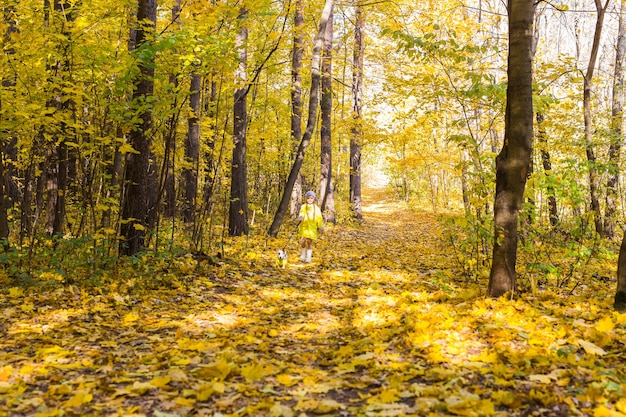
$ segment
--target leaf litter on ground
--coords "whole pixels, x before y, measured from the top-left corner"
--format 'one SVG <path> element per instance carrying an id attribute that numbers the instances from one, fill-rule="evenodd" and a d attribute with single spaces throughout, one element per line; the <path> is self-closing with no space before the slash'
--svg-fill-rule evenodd
<path id="1" fill-rule="evenodd" d="M 444 416 L 626 416 L 626 316 L 611 311 L 612 288 L 593 287 L 590 292 L 566 296 L 553 292 L 496 300 L 484 298 L 486 282 L 470 282 L 461 276 L 434 214 L 415 210 L 372 193 L 372 203 L 365 207 L 365 219 L 361 225 L 329 227 L 316 245 L 312 264 L 301 264 L 293 254 L 298 252 L 296 238 L 289 243 L 290 260 L 285 270 L 274 266 L 275 247 L 285 243 L 286 238 L 267 243 L 261 238 L 249 238 L 242 249 L 224 262 L 203 267 L 188 259 L 191 267 L 180 265 L 180 284 L 138 288 L 132 277 L 98 292 L 71 285 L 59 285 L 50 291 L 14 286 L 0 292 L 3 321 L 0 345 L 0 415 L 13 416 Z"/>

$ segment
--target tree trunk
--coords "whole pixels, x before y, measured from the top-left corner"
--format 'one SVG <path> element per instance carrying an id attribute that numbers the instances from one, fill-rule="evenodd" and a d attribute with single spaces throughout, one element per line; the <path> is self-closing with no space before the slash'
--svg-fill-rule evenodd
<path id="1" fill-rule="evenodd" d="M 537 130 L 537 138 L 540 145 L 541 160 L 545 175 L 549 180 L 550 182 L 546 189 L 547 195 L 549 214 L 549 220 L 552 227 L 557 225 L 559 220 L 558 215 L 558 210 L 554 187 L 550 184 L 553 177 L 552 171 L 551 158 L 548 149 L 546 133 L 543 124 L 545 117 L 543 113 L 537 112 L 536 117 L 538 129 Z"/>
<path id="2" fill-rule="evenodd" d="M 236 48 L 239 58 L 239 65 L 235 72 L 235 80 L 237 87 L 234 94 L 233 119 L 233 138 L 234 144 L 231 167 L 231 182 L 229 216 L 229 236 L 239 236 L 249 233 L 248 214 L 247 177 L 246 145 L 247 113 L 247 47 L 248 32 L 246 27 L 247 9 L 241 8 L 238 17 L 241 27 L 236 39 Z"/>
<path id="3" fill-rule="evenodd" d="M 618 259 L 617 278 L 617 288 L 614 303 L 614 308 L 618 311 L 622 313 L 626 313 L 626 233 L 622 240 Z"/>
<path id="4" fill-rule="evenodd" d="M 304 158 L 304 154 L 310 143 L 316 122 L 319 97 L 320 79 L 320 58 L 326 25 L 334 5 L 334 0 L 326 0 L 318 26 L 318 31 L 315 38 L 312 56 L 311 73 L 311 83 L 307 124 L 306 128 L 296 154 L 295 159 L 284 189 L 280 204 L 276 212 L 272 223 L 268 231 L 269 236 L 276 237 L 281 226 L 288 208 L 291 195 L 294 187 L 295 181 L 300 171 Z"/>
<path id="5" fill-rule="evenodd" d="M 298 146 L 302 137 L 302 87 L 301 80 L 302 58 L 304 48 L 303 44 L 304 8 L 304 0 L 297 0 L 294 18 L 294 35 L 292 59 L 292 79 L 291 102 L 292 111 L 291 118 L 291 135 L 293 147 L 293 159 L 297 154 Z M 290 212 L 292 216 L 297 216 L 302 202 L 302 180 L 300 172 L 298 172 L 291 196 Z"/>
<path id="6" fill-rule="evenodd" d="M 122 173 L 122 155 L 117 146 L 113 153 L 112 160 L 107 165 L 106 172 L 110 179 L 109 187 L 106 187 L 106 191 L 104 196 L 106 200 L 109 200 L 114 193 L 119 191 L 120 180 Z M 102 212 L 101 227 L 103 229 L 108 229 L 111 227 L 112 207 L 107 203 L 107 208 Z M 119 139 L 123 136 L 118 127 L 117 135 Z"/>
<path id="7" fill-rule="evenodd" d="M 11 182 L 11 172 L 8 161 L 10 159 L 17 160 L 11 157 L 13 152 L 16 148 L 16 140 L 13 136 L 3 140 L 0 156 L 0 239 L 3 243 L 4 249 L 8 249 L 8 239 L 10 231 L 8 217 L 8 208 L 10 201 L 9 185 Z M 14 17 L 15 6 L 5 6 L 2 11 L 6 28 L 6 39 L 9 39 L 12 34 L 17 32 L 17 23 Z M 16 84 L 16 74 L 12 72 L 3 75 L 1 85 L 3 89 L 12 89 Z M 5 47 L 4 52 L 7 55 L 13 55 L 15 51 L 11 48 Z M 2 102 L 0 99 L 0 113 L 2 113 Z"/>
<path id="8" fill-rule="evenodd" d="M 184 221 L 192 224 L 195 220 L 195 211 L 198 189 L 198 172 L 200 141 L 200 127 L 199 123 L 200 107 L 200 92 L 202 79 L 200 75 L 196 74 L 191 74 L 190 97 L 190 115 L 188 119 L 188 129 L 187 140 L 185 144 L 185 158 L 188 165 L 183 171 L 184 191 L 184 201 L 182 213 Z"/>
<path id="9" fill-rule="evenodd" d="M 596 231 L 600 236 L 605 237 L 599 201 L 599 181 L 593 144 L 593 133 L 591 111 L 591 91 L 593 76 L 599 49 L 604 17 L 610 0 L 607 0 L 603 8 L 600 0 L 595 0 L 597 13 L 597 17 L 592 47 L 587 70 L 584 76 L 583 85 L 584 131 L 586 150 L 586 154 L 589 166 L 590 203 Z"/>
<path id="10" fill-rule="evenodd" d="M 358 220 L 361 220 L 363 216 L 362 210 L 361 175 L 361 154 L 362 132 L 362 97 L 363 81 L 364 59 L 364 39 L 365 15 L 361 3 L 357 2 L 355 13 L 356 15 L 353 59 L 352 96 L 352 108 L 353 126 L 351 130 L 350 151 L 350 201 L 353 217 Z"/>
<path id="11" fill-rule="evenodd" d="M 151 222 L 150 215 L 155 216 L 154 207 L 153 190 L 148 189 L 153 183 L 154 173 L 151 164 L 152 108 L 149 102 L 154 90 L 154 57 L 149 57 L 144 61 L 139 54 L 137 57 L 140 73 L 134 82 L 135 86 L 133 94 L 132 107 L 139 112 L 139 122 L 134 126 L 129 135 L 129 142 L 137 153 L 131 152 L 127 154 L 124 182 L 124 195 L 122 200 L 121 225 L 120 233 L 123 239 L 120 243 L 119 248 L 120 254 L 131 256 L 144 249 L 145 243 L 146 229 Z M 154 30 L 156 23 L 156 15 L 157 7 L 156 0 L 138 0 L 137 20 L 143 23 L 135 30 L 135 43 L 138 48 L 148 42 L 148 31 Z"/>
<path id="12" fill-rule="evenodd" d="M 496 158 L 496 191 L 494 203 L 494 244 L 491 270 L 487 295 L 496 298 L 514 290 L 516 278 L 516 259 L 519 211 L 522 203 L 525 185 L 530 164 L 533 128 L 532 85 L 532 61 L 531 57 L 534 8 L 533 3 L 526 0 L 508 0 L 509 40 L 507 100 L 506 104 L 504 145 Z"/>
<path id="13" fill-rule="evenodd" d="M 179 88 L 179 80 L 177 75 L 173 73 L 169 75 L 169 82 L 171 87 L 168 87 L 168 94 L 173 97 L 173 101 L 170 107 L 171 115 L 167 123 L 167 131 L 165 143 L 165 156 L 163 162 L 162 178 L 163 184 L 163 215 L 169 218 L 174 218 L 176 214 L 176 206 L 177 200 L 176 193 L 176 166 L 177 128 L 179 121 L 180 115 L 178 98 L 175 91 Z M 180 0 L 175 0 L 171 12 L 171 24 L 180 27 L 180 11 L 181 9 Z"/>
<path id="14" fill-rule="evenodd" d="M 320 195 L 321 201 L 320 208 L 324 214 L 326 222 L 335 223 L 335 208 L 332 175 L 332 64 L 333 19 L 333 13 L 332 9 L 325 28 L 321 67 L 322 76 L 321 81 L 321 99 L 320 103 L 321 119 L 320 137 L 321 141 L 321 145 L 320 160 L 321 164 Z"/>
<path id="15" fill-rule="evenodd" d="M 72 108 L 71 99 L 67 98 L 61 88 L 56 88 L 52 91 L 54 96 L 49 103 L 49 107 L 54 108 L 60 120 L 53 142 L 55 148 L 51 154 L 53 159 L 49 162 L 50 172 L 53 176 L 48 177 L 48 195 L 46 231 L 51 236 L 63 236 L 66 206 L 68 163 L 68 149 L 65 141 L 71 133 L 66 121 L 71 119 L 66 113 Z M 58 0 L 54 0 L 53 6 L 55 13 L 62 14 L 64 18 L 58 29 L 64 40 L 60 40 L 59 53 L 62 61 L 58 61 L 50 66 L 51 78 L 56 79 L 61 86 L 72 83 L 69 79 L 71 56 L 71 33 L 66 25 L 71 25 L 75 19 L 78 5 L 70 7 Z"/>
<path id="16" fill-rule="evenodd" d="M 608 155 L 608 173 L 604 230 L 606 237 L 614 239 L 617 219 L 617 207 L 619 179 L 619 163 L 622 144 L 623 140 L 622 136 L 624 97 L 624 59 L 626 55 L 626 24 L 625 20 L 626 8 L 624 2 L 620 2 L 617 44 L 616 52 L 612 99 L 611 138 Z"/>

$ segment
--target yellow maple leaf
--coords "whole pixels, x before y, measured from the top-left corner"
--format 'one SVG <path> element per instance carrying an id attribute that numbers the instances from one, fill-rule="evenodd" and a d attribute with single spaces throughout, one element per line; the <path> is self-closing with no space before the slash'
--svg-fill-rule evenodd
<path id="1" fill-rule="evenodd" d="M 593 412 L 593 417 L 612 417 L 616 414 L 603 405 L 599 405 L 601 406 L 596 407 Z"/>
<path id="2" fill-rule="evenodd" d="M 134 312 L 130 312 L 125 315 L 123 319 L 123 325 L 126 326 L 132 325 L 135 322 L 139 319 L 139 315 L 138 314 Z"/>
<path id="3" fill-rule="evenodd" d="M 199 378 L 204 379 L 208 379 L 217 378 L 223 381 L 230 373 L 232 368 L 230 364 L 226 360 L 222 360 L 215 363 L 208 365 L 204 365 L 193 371 L 195 375 Z"/>
<path id="4" fill-rule="evenodd" d="M 178 397 L 175 401 L 176 404 L 185 407 L 192 407 L 195 405 L 196 401 L 194 398 L 186 398 Z"/>
<path id="5" fill-rule="evenodd" d="M 613 330 L 615 326 L 615 325 L 610 317 L 605 317 L 597 322 L 595 326 L 595 329 L 600 332 L 608 332 Z"/>
<path id="6" fill-rule="evenodd" d="M 172 379 L 170 375 L 165 375 L 163 376 L 158 376 L 154 378 L 150 381 L 150 384 L 154 386 L 161 389 L 166 388 L 169 383 Z"/>
<path id="7" fill-rule="evenodd" d="M 553 381 L 550 375 L 536 374 L 533 375 L 529 375 L 528 379 L 531 381 L 538 382 L 545 384 L 549 384 Z"/>
<path id="8" fill-rule="evenodd" d="M 601 356 L 606 354 L 607 352 L 605 350 L 591 342 L 586 341 L 582 339 L 578 339 L 577 342 L 585 351 L 586 353 L 594 355 L 598 355 Z"/>
<path id="9" fill-rule="evenodd" d="M 273 373 L 274 369 L 271 365 L 265 366 L 259 363 L 254 363 L 243 366 L 240 371 L 241 375 L 249 382 L 259 380 Z"/>
<path id="10" fill-rule="evenodd" d="M 147 382 L 143 382 L 135 381 L 131 388 L 130 388 L 132 392 L 140 394 L 143 394 L 155 388 L 153 385 Z"/>
<path id="11" fill-rule="evenodd" d="M 276 378 L 279 383 L 283 385 L 288 387 L 293 385 L 297 383 L 297 379 L 296 379 L 291 376 L 287 374 L 281 374 L 276 377 Z"/>
<path id="12" fill-rule="evenodd" d="M 22 288 L 18 287 L 13 287 L 9 289 L 9 297 L 14 298 L 18 298 L 23 296 L 24 295 L 24 291 Z"/>
<path id="13" fill-rule="evenodd" d="M 94 396 L 90 393 L 86 392 L 78 392 L 69 400 L 65 403 L 66 408 L 67 407 L 80 407 L 92 401 L 93 397 Z"/>
<path id="14" fill-rule="evenodd" d="M 7 381 L 10 376 L 12 375 L 13 371 L 13 367 L 9 365 L 8 365 L 1 368 L 0 369 L 0 381 Z"/>

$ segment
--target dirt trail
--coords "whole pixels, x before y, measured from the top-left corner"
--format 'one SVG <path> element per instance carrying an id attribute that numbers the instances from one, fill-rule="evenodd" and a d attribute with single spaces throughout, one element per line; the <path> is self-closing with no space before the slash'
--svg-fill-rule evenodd
<path id="1" fill-rule="evenodd" d="M 330 227 L 317 244 L 311 265 L 292 260 L 284 270 L 274 267 L 274 251 L 264 247 L 260 239 L 250 239 L 245 255 L 240 248 L 219 265 L 208 265 L 181 279 L 181 285 L 117 292 L 113 287 L 96 295 L 64 288 L 47 297 L 39 296 L 32 310 L 12 307 L 4 312 L 11 319 L 0 347 L 0 361 L 10 365 L 0 368 L 0 416 L 122 415 L 233 416 L 295 416 L 420 415 L 415 405 L 415 383 L 448 381 L 448 375 L 425 376 L 425 352 L 418 344 L 431 315 L 447 314 L 448 309 L 438 297 L 438 276 L 446 261 L 434 215 L 417 214 L 377 193 L 366 197 L 363 225 Z"/>

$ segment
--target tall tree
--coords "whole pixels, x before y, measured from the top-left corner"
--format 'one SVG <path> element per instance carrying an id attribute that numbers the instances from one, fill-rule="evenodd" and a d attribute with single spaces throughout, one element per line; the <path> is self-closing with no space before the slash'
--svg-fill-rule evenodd
<path id="1" fill-rule="evenodd" d="M 626 56 L 626 24 L 625 20 L 626 8 L 622 0 L 620 6 L 618 22 L 618 28 L 613 85 L 611 119 L 610 125 L 611 135 L 608 157 L 608 167 L 609 173 L 607 182 L 606 201 L 606 207 L 604 223 L 604 232 L 606 237 L 614 238 L 616 225 L 619 177 L 620 172 L 619 167 L 619 162 L 623 140 L 623 136 L 622 128 L 624 120 L 623 110 L 624 104 L 624 60 Z"/>
<path id="2" fill-rule="evenodd" d="M 278 207 L 271 225 L 268 231 L 268 235 L 276 237 L 281 226 L 289 206 L 290 199 L 296 179 L 303 163 L 305 153 L 310 143 L 314 130 L 317 117 L 317 111 L 319 103 L 320 76 L 320 63 L 326 25 L 334 6 L 334 0 L 326 0 L 324 6 L 318 25 L 318 30 L 314 40 L 314 46 L 311 61 L 311 82 L 307 123 L 306 128 L 299 146 Z"/>
<path id="3" fill-rule="evenodd" d="M 71 6 L 59 0 L 54 0 L 53 5 L 54 14 L 52 20 L 53 26 L 58 32 L 59 45 L 57 50 L 58 56 L 49 66 L 53 97 L 48 104 L 50 108 L 55 110 L 59 124 L 51 133 L 54 140 L 50 150 L 49 159 L 46 164 L 47 170 L 47 191 L 46 230 L 50 236 L 62 236 L 64 232 L 68 178 L 68 147 L 66 142 L 71 134 L 69 126 L 72 117 L 68 114 L 73 106 L 72 100 L 64 91 L 64 87 L 71 85 L 70 75 L 71 71 L 71 46 L 72 42 L 71 26 L 76 18 L 78 4 Z"/>
<path id="4" fill-rule="evenodd" d="M 362 220 L 361 170 L 362 116 L 362 91 L 363 87 L 365 16 L 361 2 L 357 2 L 355 13 L 355 25 L 352 75 L 352 109 L 353 125 L 351 130 L 350 151 L 350 201 L 353 217 L 358 220 Z"/>
<path id="5" fill-rule="evenodd" d="M 494 221 L 495 227 L 492 265 L 487 293 L 491 297 L 500 297 L 506 293 L 514 291 L 516 279 L 516 263 L 519 213 L 523 200 L 523 196 L 530 165 L 533 131 L 532 82 L 532 30 L 534 11 L 534 3 L 527 0 L 508 0 L 507 6 L 509 27 L 508 74 L 507 98 L 505 116 L 505 134 L 503 146 L 496 158 L 496 190 L 494 204 Z"/>
<path id="6" fill-rule="evenodd" d="M 333 31 L 333 13 L 332 9 L 325 28 L 322 54 L 321 69 L 321 96 L 320 105 L 321 117 L 320 140 L 321 144 L 320 161 L 320 187 L 321 209 L 327 222 L 335 223 L 335 209 L 332 172 L 332 113 L 333 109 L 332 88 L 332 53 Z"/>
<path id="7" fill-rule="evenodd" d="M 179 76 L 175 73 L 170 73 L 168 89 L 169 95 L 173 98 L 170 107 L 170 114 L 166 124 L 164 155 L 162 165 L 159 192 L 159 200 L 163 195 L 163 202 L 162 213 L 169 218 L 174 217 L 176 213 L 176 188 L 175 171 L 177 132 L 177 128 L 180 116 L 178 97 L 176 91 L 179 85 Z M 180 28 L 180 13 L 181 9 L 180 0 L 176 0 L 172 6 L 171 17 L 171 25 L 176 26 Z"/>
<path id="8" fill-rule="evenodd" d="M 301 80 L 302 58 L 304 47 L 303 29 L 304 23 L 304 0 L 296 0 L 294 18 L 294 33 L 292 57 L 291 78 L 291 136 L 293 143 L 293 158 L 297 155 L 298 146 L 302 137 L 302 84 Z M 294 216 L 298 214 L 300 206 L 302 202 L 302 177 L 299 171 L 294 183 L 291 199 L 290 213 Z"/>
<path id="9" fill-rule="evenodd" d="M 151 163 L 152 149 L 151 151 L 153 122 L 152 113 L 152 99 L 154 87 L 154 54 L 150 52 L 152 35 L 156 25 L 157 0 L 138 0 L 137 19 L 137 27 L 134 33 L 135 50 L 139 71 L 134 81 L 134 87 L 131 106 L 136 111 L 138 121 L 131 129 L 128 139 L 134 151 L 127 153 L 124 181 L 124 195 L 122 201 L 121 226 L 120 233 L 123 239 L 118 247 L 121 255 L 133 255 L 145 248 L 146 231 L 150 224 L 150 216 L 155 214 L 153 194 L 151 187 L 153 175 Z"/>
<path id="10" fill-rule="evenodd" d="M 10 231 L 8 215 L 9 197 L 9 193 L 10 171 L 9 167 L 11 150 L 15 148 L 15 138 L 9 137 L 0 142 L 0 239 L 3 243 L 4 249 L 8 249 L 8 240 Z M 4 41 L 3 43 L 10 44 L 12 35 L 17 32 L 17 25 L 14 6 L 5 6 L 2 11 L 3 15 L 3 21 L 6 22 L 6 32 L 2 34 Z M 2 90 L 15 88 L 16 82 L 16 74 L 12 72 L 6 75 L 2 74 L 1 85 Z M 7 55 L 13 55 L 14 51 L 12 47 L 5 47 L 3 52 Z M 0 97 L 0 115 L 2 112 L 2 101 Z"/>
<path id="11" fill-rule="evenodd" d="M 195 221 L 196 203 L 198 191 L 198 175 L 200 140 L 200 92 L 202 84 L 202 77 L 196 73 L 191 74 L 189 102 L 190 100 L 190 115 L 188 118 L 188 130 L 185 145 L 185 157 L 187 164 L 183 171 L 184 189 L 184 200 L 182 212 L 183 218 L 186 223 L 191 223 Z"/>
<path id="12" fill-rule="evenodd" d="M 249 232 L 248 215 L 247 174 L 246 147 L 247 113 L 247 95 L 248 91 L 247 80 L 247 46 L 248 32 L 246 20 L 248 13 L 246 7 L 241 7 L 239 13 L 240 28 L 236 38 L 236 48 L 239 60 L 235 75 L 236 89 L 234 95 L 233 118 L 233 149 L 231 167 L 231 181 L 229 215 L 229 235 L 234 236 L 240 236 Z"/>
<path id="13" fill-rule="evenodd" d="M 537 130 L 537 140 L 540 147 L 541 159 L 544 172 L 546 177 L 550 179 L 553 177 L 552 170 L 552 161 L 547 143 L 547 133 L 544 125 L 545 115 L 540 111 L 536 112 Z M 559 220 L 557 203 L 554 186 L 553 187 L 551 179 L 547 187 L 547 198 L 549 214 L 549 220 L 552 227 L 556 226 Z"/>
<path id="14" fill-rule="evenodd" d="M 610 0 L 607 0 L 603 7 L 602 0 L 595 0 L 597 15 L 593 41 L 588 66 L 583 78 L 583 100 L 584 132 L 586 149 L 586 154 L 589 165 L 590 206 L 593 215 L 596 232 L 601 236 L 605 236 L 600 208 L 599 197 L 599 182 L 598 171 L 596 167 L 597 162 L 594 150 L 593 141 L 593 131 L 591 111 L 591 93 L 593 77 L 598 54 L 600 47 L 600 42 L 605 14 L 609 4 Z"/>

